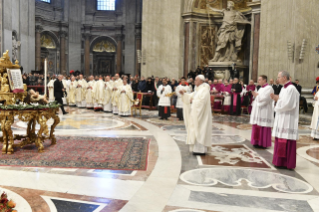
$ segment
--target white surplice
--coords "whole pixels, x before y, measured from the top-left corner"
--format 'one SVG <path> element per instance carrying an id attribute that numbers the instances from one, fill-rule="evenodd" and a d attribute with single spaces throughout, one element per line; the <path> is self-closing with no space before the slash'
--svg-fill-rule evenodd
<path id="1" fill-rule="evenodd" d="M 116 89 L 117 89 L 123 85 L 123 83 L 122 79 L 118 78 L 120 79 L 114 81 L 112 87 L 113 87 L 112 96 L 112 102 L 113 110 L 113 114 L 118 114 L 118 94 Z"/>
<path id="2" fill-rule="evenodd" d="M 47 85 L 49 93 L 49 102 L 53 102 L 55 101 L 54 90 L 54 86 L 55 78 L 54 80 L 50 80 L 50 81 Z"/>
<path id="3" fill-rule="evenodd" d="M 127 84 L 128 85 L 124 85 L 118 88 L 118 96 L 119 94 L 118 101 L 118 109 L 119 113 L 118 114 L 122 116 L 127 116 L 131 115 L 131 108 L 133 104 L 134 99 L 133 98 L 133 94 L 131 86 Z"/>
<path id="4" fill-rule="evenodd" d="M 105 82 L 101 79 L 97 81 L 94 84 L 93 91 L 94 105 L 94 109 L 101 109 L 103 108 L 104 96 L 104 92 Z"/>
<path id="5" fill-rule="evenodd" d="M 92 81 L 89 81 L 87 85 L 86 98 L 86 108 L 92 108 L 90 109 L 94 108 L 93 90 L 94 85 L 95 81 L 94 80 L 90 80 Z"/>
<path id="6" fill-rule="evenodd" d="M 182 98 L 183 102 L 183 111 L 184 121 L 187 132 L 187 139 L 186 144 L 190 146 L 190 151 L 197 153 L 207 153 L 207 147 L 211 147 L 212 135 L 212 116 L 210 96 L 210 92 L 209 85 L 204 83 L 194 89 L 196 91 L 190 94 L 185 93 Z"/>
<path id="7" fill-rule="evenodd" d="M 76 92 L 76 103 L 77 107 L 81 108 L 86 107 L 86 98 L 87 84 L 86 80 L 83 79 L 81 80 L 76 81 L 78 82 L 78 86 L 82 86 L 81 87 L 77 87 Z"/>
<path id="8" fill-rule="evenodd" d="M 103 104 L 103 110 L 104 112 L 108 112 L 108 113 L 112 112 L 112 93 L 113 85 L 113 81 L 109 80 L 111 81 L 105 82 L 104 95 L 105 96 Z"/>
<path id="9" fill-rule="evenodd" d="M 274 92 L 273 88 L 269 85 L 264 86 L 266 87 L 261 87 L 257 93 L 259 93 L 253 102 L 252 106 L 252 110 L 250 118 L 250 124 L 253 125 L 257 125 L 263 127 L 271 127 L 273 126 L 274 116 L 274 106 L 273 108 L 274 102 L 270 96 Z"/>
<path id="10" fill-rule="evenodd" d="M 185 85 L 186 86 L 180 85 L 178 87 L 177 85 L 176 92 L 175 90 L 177 97 L 176 108 L 182 109 L 183 107 L 182 95 L 180 93 L 181 90 L 183 90 L 187 93 L 191 93 L 191 90 L 189 86 Z"/>
<path id="11" fill-rule="evenodd" d="M 76 104 L 76 95 L 77 81 L 71 81 L 69 87 L 69 92 L 67 97 L 68 99 L 69 106 L 75 106 Z"/>
<path id="12" fill-rule="evenodd" d="M 319 101 L 318 100 L 314 100 L 314 104 L 313 107 L 314 107 L 313 111 L 312 120 L 310 128 L 312 129 L 311 133 L 311 137 L 314 138 L 319 139 L 319 122 L 318 124 L 319 118 Z M 314 97 L 318 97 L 318 99 L 319 99 L 319 92 L 318 91 Z"/>
<path id="13" fill-rule="evenodd" d="M 166 96 L 167 95 L 172 93 L 172 89 L 170 85 L 165 85 L 167 86 L 162 85 L 161 84 L 157 90 L 157 95 L 159 99 L 158 106 L 169 107 L 171 106 L 170 97 Z M 163 88 L 165 88 L 165 89 L 162 93 Z"/>
<path id="14" fill-rule="evenodd" d="M 279 99 L 276 104 L 275 109 L 276 115 L 273 128 L 272 135 L 274 137 L 290 140 L 298 140 L 298 132 L 299 110 L 299 106 L 300 94 L 292 83 L 286 87 L 286 89 L 284 85 L 279 95 Z"/>

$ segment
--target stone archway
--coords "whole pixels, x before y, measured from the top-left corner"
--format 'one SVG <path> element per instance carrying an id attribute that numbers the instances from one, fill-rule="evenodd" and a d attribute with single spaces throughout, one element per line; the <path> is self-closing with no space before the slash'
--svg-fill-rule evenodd
<path id="1" fill-rule="evenodd" d="M 47 58 L 48 60 L 48 74 L 50 74 L 50 75 L 59 73 L 60 65 L 59 67 L 60 55 L 60 46 L 59 41 L 55 34 L 49 31 L 43 31 L 41 34 L 40 43 L 41 41 L 41 66 L 40 70 L 44 70 L 44 59 Z"/>
<path id="2" fill-rule="evenodd" d="M 102 37 L 98 37 L 91 42 L 90 49 L 90 54 L 92 55 L 90 63 L 92 68 L 92 71 L 93 75 L 114 75 L 116 71 L 115 72 L 116 56 L 117 45 L 116 43 L 112 38 L 104 36 L 100 36 Z"/>

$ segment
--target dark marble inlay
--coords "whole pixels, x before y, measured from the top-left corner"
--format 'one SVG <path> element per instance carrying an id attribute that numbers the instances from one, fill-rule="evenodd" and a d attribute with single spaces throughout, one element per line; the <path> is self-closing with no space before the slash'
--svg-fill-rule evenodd
<path id="1" fill-rule="evenodd" d="M 92 212 L 98 208 L 100 206 L 98 205 L 89 204 L 85 203 L 73 202 L 61 200 L 51 199 L 51 200 L 54 204 L 58 212 Z"/>
<path id="2" fill-rule="evenodd" d="M 207 203 L 222 205 L 245 207 L 263 209 L 273 210 L 280 211 L 286 211 L 297 212 L 301 211 L 304 212 L 308 212 L 313 211 L 307 201 L 301 200 L 282 199 L 278 198 L 259 197 L 253 196 L 247 196 L 228 194 L 221 194 L 205 192 L 197 191 L 191 191 L 190 198 L 189 196 L 189 201 L 193 201 Z"/>

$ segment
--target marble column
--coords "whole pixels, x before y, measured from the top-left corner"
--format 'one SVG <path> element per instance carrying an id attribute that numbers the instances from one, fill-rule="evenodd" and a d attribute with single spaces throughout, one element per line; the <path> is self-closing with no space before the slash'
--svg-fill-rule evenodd
<path id="1" fill-rule="evenodd" d="M 65 52 L 66 46 L 65 47 L 66 43 L 65 39 L 66 41 L 67 32 L 65 31 L 61 31 L 59 32 L 60 38 L 60 72 L 62 75 L 65 71 L 66 73 L 66 57 Z"/>
<path id="2" fill-rule="evenodd" d="M 138 33 L 136 35 L 136 53 L 138 49 L 139 50 L 141 51 L 141 35 L 142 34 Z M 137 57 L 139 56 L 137 54 L 136 61 L 135 75 L 139 75 L 140 77 L 141 73 L 141 62 L 140 64 Z"/>
<path id="3" fill-rule="evenodd" d="M 85 43 L 84 58 L 85 75 L 87 76 L 90 75 L 90 39 L 91 35 L 87 33 L 85 34 L 84 35 L 85 39 Z"/>
<path id="4" fill-rule="evenodd" d="M 184 74 L 183 72 L 184 77 L 187 77 L 188 71 L 189 73 L 188 67 L 189 69 L 189 38 L 190 40 L 189 35 L 189 33 L 190 23 L 185 23 L 185 27 L 184 38 L 185 39 L 184 42 L 185 42 L 184 45 Z"/>
<path id="5" fill-rule="evenodd" d="M 122 41 L 123 37 L 122 34 L 120 34 L 116 36 L 117 40 L 117 64 L 116 73 L 120 73 L 122 70 Z"/>
<path id="6" fill-rule="evenodd" d="M 43 31 L 43 27 L 39 25 L 36 25 L 35 30 L 36 30 L 35 41 L 35 68 L 36 70 L 40 70 L 41 68 L 41 32 Z"/>
<path id="7" fill-rule="evenodd" d="M 260 29 L 260 14 L 254 14 L 254 26 L 253 43 L 253 52 L 252 69 L 252 75 L 251 77 L 256 83 L 258 79 L 258 67 L 259 49 Z"/>

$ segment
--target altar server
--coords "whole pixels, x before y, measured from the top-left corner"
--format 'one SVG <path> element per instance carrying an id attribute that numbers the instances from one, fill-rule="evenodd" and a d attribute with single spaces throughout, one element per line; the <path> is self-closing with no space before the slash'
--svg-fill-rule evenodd
<path id="1" fill-rule="evenodd" d="M 99 77 L 99 80 L 94 83 L 93 91 L 94 105 L 94 111 L 103 111 L 103 104 L 105 96 L 104 95 L 104 91 L 105 83 L 102 78 L 103 77 Z"/>
<path id="2" fill-rule="evenodd" d="M 225 80 L 224 83 L 224 87 L 222 93 L 222 94 L 224 97 L 224 102 L 222 108 L 223 106 L 223 111 L 228 114 L 229 114 L 230 110 L 231 100 L 231 89 L 232 85 L 227 82 L 229 81 Z"/>
<path id="3" fill-rule="evenodd" d="M 79 76 L 79 80 L 77 82 L 76 97 L 76 103 L 77 107 L 81 108 L 85 108 L 86 106 L 86 100 L 85 102 L 86 97 L 87 83 L 83 77 L 83 76 L 81 73 Z"/>
<path id="4" fill-rule="evenodd" d="M 159 98 L 158 107 L 159 105 L 159 113 L 160 119 L 164 120 L 162 119 L 168 120 L 171 114 L 170 113 L 170 108 L 171 104 L 170 100 L 170 96 L 172 92 L 171 86 L 169 85 L 167 85 L 167 79 L 165 78 L 163 78 L 162 83 L 162 85 L 160 85 L 157 91 L 157 95 Z"/>
<path id="5" fill-rule="evenodd" d="M 316 92 L 314 97 L 313 108 L 314 106 L 312 120 L 310 128 L 312 129 L 311 133 L 311 137 L 315 140 L 319 140 L 319 92 Z M 319 77 L 317 78 L 318 80 L 316 81 L 319 81 Z"/>
<path id="6" fill-rule="evenodd" d="M 73 77 L 72 75 L 70 84 L 69 89 L 69 93 L 67 97 L 68 97 L 69 106 L 72 107 L 76 107 L 76 96 L 77 80 L 76 82 L 74 75 Z"/>
<path id="7" fill-rule="evenodd" d="M 131 113 L 131 108 L 133 104 L 134 100 L 134 98 L 131 86 L 128 84 L 127 83 L 127 76 L 125 76 L 123 80 L 123 84 L 122 86 L 118 88 L 119 97 L 118 102 L 118 107 L 119 115 L 125 117 L 129 116 Z"/>
<path id="8" fill-rule="evenodd" d="M 271 133 L 271 129 L 273 125 L 273 101 L 270 96 L 270 95 L 274 93 L 272 86 L 268 85 L 267 80 L 267 76 L 261 75 L 258 79 L 258 84 L 262 87 L 256 92 L 251 89 L 251 94 L 255 99 L 252 106 L 252 112 L 250 118 L 250 123 L 252 126 L 251 144 L 257 147 L 262 147 L 264 148 L 271 147 L 272 143 Z"/>
<path id="9" fill-rule="evenodd" d="M 182 96 L 183 103 L 183 107 L 184 121 L 187 132 L 187 139 L 186 144 L 190 146 L 190 152 L 196 155 L 203 155 L 207 153 L 207 148 L 211 146 L 212 130 L 212 117 L 210 97 L 209 85 L 205 83 L 205 77 L 202 75 L 198 75 L 195 80 L 195 92 L 188 94 L 185 91 L 181 90 L 180 93 Z"/>
<path id="10" fill-rule="evenodd" d="M 278 74 L 278 79 L 280 84 L 284 85 L 280 92 L 279 96 L 271 94 L 272 99 L 277 102 L 275 108 L 276 115 L 273 129 L 272 136 L 275 137 L 275 144 L 273 160 L 273 165 L 280 167 L 285 167 L 289 169 L 294 169 L 296 166 L 296 141 L 298 138 L 298 132 L 299 110 L 299 100 L 300 95 L 294 85 L 289 81 L 290 77 L 290 73 L 283 71 Z"/>
<path id="11" fill-rule="evenodd" d="M 87 83 L 86 100 L 86 108 L 89 109 L 94 109 L 94 105 L 93 90 L 94 85 L 95 81 L 94 82 L 94 77 L 92 74 L 89 78 L 89 82 Z"/>
<path id="12" fill-rule="evenodd" d="M 241 98 L 240 93 L 241 95 L 242 89 L 243 89 L 241 84 L 239 84 L 239 82 L 238 78 L 235 78 L 233 81 L 231 92 L 232 92 L 231 96 L 231 100 L 230 115 L 240 115 L 241 113 Z"/>
<path id="13" fill-rule="evenodd" d="M 107 76 L 106 78 L 105 76 L 105 81 L 104 94 L 103 111 L 107 113 L 112 113 L 112 98 L 111 100 L 112 94 L 113 85 L 112 81 L 111 81 L 109 76 Z"/>
<path id="14" fill-rule="evenodd" d="M 122 86 L 123 85 L 123 81 L 122 80 L 119 76 L 119 74 L 116 74 L 114 78 L 114 80 L 112 88 L 112 100 L 113 114 L 117 115 L 118 113 L 118 94 L 117 92 L 118 88 Z"/>
<path id="15" fill-rule="evenodd" d="M 177 111 L 177 118 L 181 121 L 183 121 L 184 120 L 183 115 L 183 107 L 182 96 L 180 92 L 181 91 L 185 91 L 185 93 L 190 93 L 191 91 L 190 87 L 186 85 L 186 81 L 185 77 L 182 77 L 181 79 L 181 83 L 176 89 L 177 101 L 176 105 Z"/>

